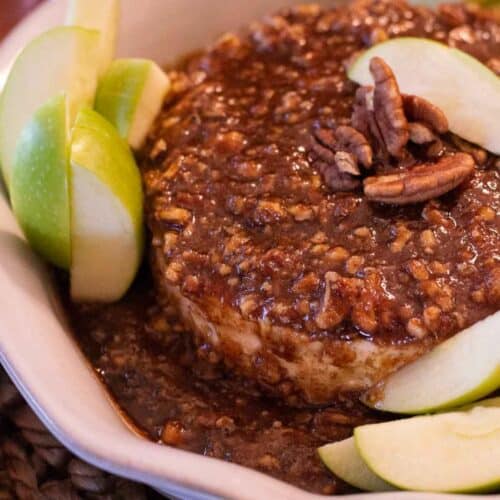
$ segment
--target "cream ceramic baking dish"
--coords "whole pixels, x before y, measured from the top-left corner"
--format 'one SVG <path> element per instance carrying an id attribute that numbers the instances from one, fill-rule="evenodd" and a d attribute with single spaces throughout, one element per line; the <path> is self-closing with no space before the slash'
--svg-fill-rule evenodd
<path id="1" fill-rule="evenodd" d="M 10 211 L 3 190 L 0 197 L 0 356 L 2 364 L 38 415 L 61 442 L 86 461 L 114 473 L 146 483 L 171 496 L 182 498 L 295 499 L 320 498 L 257 472 L 229 463 L 154 444 L 135 434 L 121 419 L 73 340 L 44 266 L 25 243 Z M 283 0 L 228 1 L 224 0 L 123 0 L 119 53 L 131 56 L 144 56 L 152 58 L 163 64 L 207 43 L 226 30 L 233 29 L 281 6 L 298 2 Z M 43 4 L 12 33 L 0 47 L 0 68 L 6 69 L 18 49 L 35 35 L 63 21 L 65 1 L 53 0 Z M 456 496 L 398 492 L 394 493 L 353 495 L 358 499 L 383 499 L 460 498 Z"/>

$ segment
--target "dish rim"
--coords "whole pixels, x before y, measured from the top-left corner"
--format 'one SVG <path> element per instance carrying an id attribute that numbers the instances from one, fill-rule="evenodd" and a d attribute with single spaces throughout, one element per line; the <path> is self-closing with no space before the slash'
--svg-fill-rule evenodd
<path id="1" fill-rule="evenodd" d="M 59 313 L 45 268 L 25 243 L 8 207 L 5 192 L 2 188 L 0 195 L 0 255 L 19 272 L 14 281 L 4 266 L 0 266 L 0 310 L 3 320 L 0 324 L 0 361 L 28 403 L 51 432 L 76 455 L 90 463 L 109 472 L 145 483 L 163 492 L 181 498 L 201 499 L 223 497 L 250 499 L 258 496 L 287 499 L 326 498 L 308 492 L 249 468 L 169 447 L 153 443 L 131 432 L 123 422 L 102 385 L 79 349 Z M 92 410 L 88 410 L 83 419 L 86 425 L 74 425 L 83 414 L 75 413 L 75 406 L 61 404 L 59 392 L 55 398 L 43 388 L 52 387 L 49 375 L 60 374 L 60 370 L 51 368 L 42 373 L 27 365 L 32 356 L 22 356 L 19 348 L 27 346 L 20 341 L 36 341 L 25 334 L 28 325 L 38 331 L 44 325 L 52 325 L 55 339 L 50 338 L 53 347 L 57 343 L 67 358 L 60 368 L 68 369 L 69 363 L 76 363 L 78 376 L 74 381 L 72 375 L 59 384 L 64 397 L 69 395 L 63 392 L 67 381 L 75 384 L 72 388 L 74 400 L 78 398 L 78 390 L 84 387 L 92 392 L 84 396 L 99 401 L 97 407 L 106 417 L 106 424 L 100 428 L 87 426 Z M 40 5 L 6 37 L 0 46 L 0 68 L 5 67 L 22 45 L 35 34 L 59 22 L 66 1 L 54 0 Z M 389 492 L 385 493 L 361 493 L 348 496 L 356 500 L 403 498 L 407 500 L 438 499 L 481 498 L 476 495 L 458 495 L 412 492 Z M 130 17 L 134 6 L 139 5 L 133 0 L 122 0 Z M 147 10 L 147 5 L 158 7 L 160 0 L 147 0 L 141 3 L 141 9 Z M 19 306 L 18 299 L 23 299 L 23 314 L 13 314 Z M 17 287 L 19 275 L 21 282 L 30 283 L 33 287 Z M 169 4 L 178 4 L 187 0 L 169 0 Z M 33 312 L 34 317 L 28 317 L 27 312 Z M 500 499 L 500 494 L 488 497 Z M 191 0 L 196 4 L 204 0 Z M 116 437 L 125 440 L 112 441 Z"/>

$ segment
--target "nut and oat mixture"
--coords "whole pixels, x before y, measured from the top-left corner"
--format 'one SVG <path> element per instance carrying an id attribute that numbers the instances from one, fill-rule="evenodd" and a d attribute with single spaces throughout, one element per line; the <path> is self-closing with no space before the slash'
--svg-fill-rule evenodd
<path id="1" fill-rule="evenodd" d="M 279 402 L 260 397 L 244 380 L 236 378 L 221 378 L 215 374 L 209 364 L 195 363 L 194 351 L 188 341 L 187 333 L 175 318 L 175 311 L 171 309 L 168 323 L 158 312 L 152 291 L 152 284 L 148 276 L 141 276 L 127 297 L 117 304 L 77 306 L 68 304 L 74 330 L 82 349 L 128 420 L 148 438 L 156 442 L 207 456 L 237 463 L 257 470 L 315 493 L 326 494 L 338 494 L 353 492 L 352 488 L 330 474 L 322 464 L 316 453 L 317 447 L 330 442 L 345 439 L 352 434 L 353 426 L 377 421 L 381 417 L 351 399 L 346 399 L 331 407 L 320 409 L 293 409 Z M 62 292 L 66 296 L 65 285 Z"/>
<path id="2" fill-rule="evenodd" d="M 317 445 L 350 436 L 352 427 L 375 417 L 359 406 L 354 395 L 337 397 L 341 389 L 358 390 L 464 328 L 500 309 L 500 159 L 450 133 L 443 113 L 421 97 L 401 94 L 390 69 L 382 59 L 371 60 L 374 87 L 359 87 L 346 78 L 345 68 L 359 52 L 391 36 L 425 36 L 467 51 L 498 73 L 500 66 L 500 26 L 498 20 L 473 6 L 443 5 L 435 11 L 398 1 L 362 1 L 326 10 L 312 4 L 284 10 L 250 26 L 246 33 L 224 35 L 208 50 L 190 58 L 182 68 L 170 72 L 174 90 L 155 125 L 141 159 L 151 237 L 152 272 L 158 296 L 146 298 L 153 311 L 144 326 L 147 305 L 136 306 L 151 284 L 139 286 L 122 304 L 101 307 L 85 306 L 72 311 L 77 333 L 90 358 L 122 408 L 147 435 L 171 445 L 253 467 L 311 491 L 340 494 L 346 487 L 323 469 L 315 452 Z M 294 409 L 261 397 L 262 391 L 295 406 L 336 401 L 332 406 L 320 410 Z M 171 318 L 177 309 L 191 331 Z M 373 358 L 355 358 L 378 348 Z M 319 379 L 314 366 L 330 379 Z M 344 370 L 329 373 L 330 364 Z"/>
<path id="3" fill-rule="evenodd" d="M 174 91 L 150 135 L 142 163 L 147 202 L 148 225 L 152 233 L 153 274 L 160 294 L 165 300 L 176 299 L 185 321 L 192 327 L 202 356 L 255 380 L 268 390 L 293 404 L 302 399 L 312 404 L 331 401 L 336 390 L 365 388 L 436 344 L 499 309 L 499 159 L 449 133 L 447 119 L 440 110 L 420 97 L 401 94 L 390 67 L 378 57 L 370 61 L 374 87 L 359 87 L 347 79 L 345 67 L 360 51 L 388 37 L 425 36 L 465 50 L 493 67 L 500 53 L 500 27 L 497 21 L 471 6 L 443 5 L 435 12 L 398 1 L 362 1 L 328 11 L 312 5 L 288 9 L 252 25 L 244 35 L 225 34 L 210 49 L 190 59 L 183 70 L 171 71 Z M 347 342 L 370 341 L 355 348 Z M 368 349 L 378 350 L 366 358 Z M 332 365 L 340 369 L 327 373 Z"/>
<path id="4" fill-rule="evenodd" d="M 320 174 L 323 167 L 326 177 L 339 175 L 328 144 L 328 133 L 352 127 L 351 117 L 357 86 L 346 78 L 343 63 L 358 51 L 383 38 L 398 36 L 425 36 L 457 46 L 490 63 L 500 52 L 500 26 L 462 6 L 443 6 L 435 16 L 425 9 L 411 8 L 401 2 L 361 2 L 349 9 L 324 11 L 312 5 L 285 11 L 251 27 L 248 36 L 225 35 L 208 52 L 190 61 L 185 72 L 171 72 L 177 93 L 157 122 L 143 165 L 150 227 L 162 236 L 152 242 L 170 261 L 165 277 L 191 295 L 214 294 L 239 308 L 245 317 L 262 318 L 317 334 L 327 329 L 332 336 L 345 334 L 340 322 L 349 317 L 359 333 L 405 341 L 415 336 L 414 324 L 420 324 L 418 336 L 429 334 L 446 336 L 498 309 L 499 239 L 498 159 L 477 148 L 479 158 L 471 180 L 448 196 L 411 207 L 390 207 L 373 203 L 353 186 L 358 178 L 350 175 L 349 193 L 334 193 Z M 355 308 L 323 322 L 319 316 L 328 271 L 333 271 L 357 292 L 342 291 L 338 299 L 347 303 L 364 294 L 377 311 L 371 321 Z M 395 164 L 404 168 L 422 162 L 428 152 L 408 147 Z M 466 150 L 450 136 L 444 136 L 433 156 L 442 157 L 443 150 Z M 373 163 L 373 171 L 393 170 L 390 165 Z M 447 169 L 438 162 L 436 175 L 446 175 Z M 378 285 L 374 291 L 367 283 L 370 275 Z"/>

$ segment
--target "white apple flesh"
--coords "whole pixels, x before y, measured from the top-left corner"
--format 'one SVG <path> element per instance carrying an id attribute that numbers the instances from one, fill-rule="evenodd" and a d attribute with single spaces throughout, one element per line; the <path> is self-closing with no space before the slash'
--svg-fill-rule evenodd
<path id="1" fill-rule="evenodd" d="M 379 492 L 395 490 L 394 487 L 380 478 L 368 467 L 359 454 L 353 437 L 341 441 L 332 443 L 318 448 L 318 452 L 321 459 L 327 468 L 338 477 L 349 484 L 363 491 Z"/>
<path id="2" fill-rule="evenodd" d="M 374 56 L 382 57 L 392 69 L 402 92 L 419 96 L 428 100 L 441 109 L 448 119 L 450 130 L 459 136 L 484 148 L 495 154 L 500 154 L 500 78 L 475 58 L 457 49 L 450 48 L 440 43 L 423 38 L 399 37 L 376 45 L 365 52 L 353 63 L 348 72 L 349 78 L 362 85 L 371 85 L 373 80 L 369 70 L 369 62 Z"/>
<path id="3" fill-rule="evenodd" d="M 71 255 L 70 234 L 70 215 L 68 185 L 68 123 L 67 100 L 63 94 L 50 100 L 37 111 L 32 119 L 24 129 L 20 138 L 11 178 L 11 199 L 14 213 L 30 245 L 41 255 L 55 265 L 65 269 L 69 268 Z"/>
<path id="4" fill-rule="evenodd" d="M 500 486 L 500 399 L 483 404 L 479 403 L 466 410 L 429 416 L 423 416 L 377 424 L 362 426 L 355 429 L 355 437 L 356 445 L 363 460 L 376 475 L 401 489 L 435 492 L 457 492 L 468 493 L 492 491 Z"/>
<path id="5" fill-rule="evenodd" d="M 100 34 L 98 72 L 100 77 L 105 72 L 111 63 L 115 55 L 116 49 L 120 4 L 119 0 L 71 0 L 69 4 L 66 20 L 66 25 L 71 25 L 80 26 L 87 29 L 97 30 Z"/>
<path id="6" fill-rule="evenodd" d="M 454 336 L 411 364 L 407 365 L 364 395 L 362 401 L 379 410 L 407 414 L 416 414 L 457 407 L 484 397 L 500 387 L 500 312 L 497 312 Z"/>
<path id="7" fill-rule="evenodd" d="M 170 87 L 170 83 L 168 77 L 154 61 L 142 59 L 121 59 L 113 62 L 99 84 L 95 102 L 95 109 L 116 127 L 122 137 L 126 139 L 132 148 L 137 149 L 141 147 L 154 120 L 161 109 L 165 97 Z"/>
<path id="8" fill-rule="evenodd" d="M 143 246 L 142 193 L 140 174 L 128 146 L 119 136 L 115 129 L 100 115 L 88 108 L 79 113 L 72 132 L 71 153 L 71 243 L 72 247 L 71 278 L 71 296 L 75 301 L 111 302 L 119 299 L 128 289 L 135 276 L 141 261 Z"/>
<path id="9" fill-rule="evenodd" d="M 97 70 L 99 33 L 76 27 L 58 27 L 41 35 L 28 44 L 17 58 L 10 72 L 0 100 L 0 154 L 3 176 L 9 188 L 16 149 L 22 130 L 32 118 L 35 112 L 50 99 L 64 92 L 66 95 L 68 119 L 70 124 L 81 105 L 92 105 L 97 84 Z"/>

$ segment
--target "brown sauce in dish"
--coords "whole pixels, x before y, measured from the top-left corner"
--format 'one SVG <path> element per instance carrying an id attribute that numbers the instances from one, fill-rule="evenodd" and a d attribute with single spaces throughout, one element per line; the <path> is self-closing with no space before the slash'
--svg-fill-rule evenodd
<path id="1" fill-rule="evenodd" d="M 260 397 L 244 381 L 230 378 L 213 378 L 210 367 L 194 364 L 194 354 L 181 325 L 173 318 L 168 326 L 157 313 L 151 279 L 145 269 L 130 291 L 121 302 L 110 305 L 75 305 L 67 302 L 66 307 L 78 342 L 104 384 L 129 421 L 151 440 L 250 467 L 310 491 L 325 494 L 338 494 L 353 491 L 349 486 L 332 476 L 322 464 L 316 452 L 317 446 L 349 437 L 355 425 L 375 421 L 381 417 L 352 399 L 340 400 L 337 405 L 322 409 L 292 409 L 275 401 Z M 67 286 L 62 284 L 62 296 L 67 297 Z"/>
<path id="2" fill-rule="evenodd" d="M 347 8 L 324 10 L 310 6 L 286 10 L 253 27 L 241 38 L 226 36 L 213 49 L 189 59 L 181 70 L 171 73 L 175 87 L 140 159 L 147 196 L 146 210 L 151 237 L 152 271 L 145 268 L 123 301 L 110 305 L 66 305 L 78 342 L 116 402 L 133 424 L 151 440 L 253 468 L 315 493 L 338 494 L 353 491 L 322 466 L 315 448 L 350 436 L 355 426 L 383 418 L 360 404 L 356 393 L 338 395 L 328 407 L 292 408 L 263 394 L 262 374 L 271 393 L 288 396 L 293 389 L 286 375 L 276 374 L 268 358 L 256 355 L 244 377 L 230 363 L 243 357 L 238 350 L 221 370 L 219 354 L 208 342 L 202 342 L 178 320 L 176 308 L 161 286 L 174 285 L 195 303 L 211 296 L 240 312 L 249 321 L 268 321 L 331 348 L 363 337 L 380 346 L 419 344 L 423 329 L 408 329 L 409 319 L 425 320 L 432 311 L 440 313 L 439 327 L 426 326 L 430 346 L 499 309 L 499 215 L 500 211 L 498 157 L 485 154 L 471 179 L 444 197 L 420 205 L 390 207 L 368 202 L 359 189 L 346 193 L 331 193 L 323 184 L 305 145 L 317 121 L 324 128 L 336 120 L 349 120 L 356 86 L 346 79 L 342 61 L 383 37 L 422 36 L 439 40 L 469 52 L 494 68 L 500 58 L 500 29 L 498 22 L 469 7 L 444 6 L 437 13 L 397 1 L 360 1 Z M 381 287 L 372 297 L 378 325 L 370 332 L 360 312 L 346 316 L 342 323 L 323 327 L 317 315 L 325 290 L 324 275 L 333 269 L 345 282 L 365 280 L 374 269 L 382 276 Z M 281 339 L 276 349 L 287 362 L 293 360 L 296 352 Z M 404 160 L 412 164 L 420 161 L 418 147 L 411 147 Z M 449 135 L 443 137 L 444 152 L 460 149 Z M 377 172 L 406 165 L 375 165 Z M 352 305 L 360 298 L 346 295 L 344 300 Z M 63 298 L 68 296 L 66 283 L 61 284 Z M 234 243 L 234 253 L 224 251 Z"/>
<path id="3" fill-rule="evenodd" d="M 500 55 L 500 25 L 460 6 L 435 12 L 394 1 L 357 1 L 351 6 L 328 10 L 312 8 L 289 9 L 251 26 L 247 34 L 223 36 L 213 47 L 187 61 L 185 69 L 173 75 L 175 90 L 152 130 L 141 163 L 145 187 L 148 227 L 152 230 L 156 284 L 179 288 L 182 295 L 206 310 L 212 306 L 205 303 L 207 296 L 238 312 L 244 319 L 299 331 L 313 339 L 344 339 L 369 338 L 376 344 L 415 343 L 415 335 L 407 325 L 410 317 L 423 324 L 426 306 L 440 308 L 440 328 L 427 328 L 435 338 L 443 339 L 494 312 L 500 306 L 496 297 L 474 300 L 469 293 L 485 285 L 485 276 L 499 272 L 488 260 L 499 244 L 498 172 L 491 155 L 476 171 L 471 181 L 436 201 L 394 208 L 370 202 L 359 189 L 333 193 L 321 177 L 318 165 L 326 161 L 317 151 L 316 131 L 333 131 L 337 125 L 350 125 L 356 84 L 348 80 L 344 67 L 347 61 L 382 37 L 418 36 L 434 39 L 477 55 L 483 63 L 494 61 Z M 321 314 L 328 280 L 324 276 L 333 271 L 341 277 L 341 301 L 355 306 L 346 312 L 332 300 L 338 316 L 332 320 Z M 410 146 L 401 159 L 375 160 L 369 171 L 379 173 L 422 163 L 421 149 Z M 372 305 L 373 318 L 356 305 L 360 295 Z M 448 136 L 442 137 L 443 153 L 458 150 Z M 481 221 L 481 208 L 494 213 L 492 221 Z M 464 273 L 458 264 L 468 265 Z"/>
<path id="4" fill-rule="evenodd" d="M 150 133 L 139 160 L 144 180 L 147 225 L 150 230 L 152 273 L 159 302 L 174 300 L 198 347 L 198 357 L 259 383 L 264 392 L 285 399 L 289 405 L 328 404 L 338 392 L 362 391 L 449 337 L 500 309 L 499 276 L 500 210 L 498 158 L 463 142 L 444 129 L 432 145 L 406 140 L 401 152 L 377 143 L 376 136 L 391 137 L 387 122 L 363 132 L 369 119 L 354 120 L 358 86 L 347 78 L 345 66 L 358 52 L 383 39 L 400 36 L 421 36 L 465 49 L 493 66 L 500 52 L 500 25 L 474 8 L 458 5 L 442 7 L 436 12 L 399 1 L 360 0 L 342 7 L 324 10 L 316 6 L 292 7 L 251 25 L 246 32 L 223 36 L 204 52 L 189 59 L 183 68 L 170 72 L 174 88 Z M 420 167 L 435 169 L 426 176 L 426 185 L 441 184 L 464 160 L 469 169 L 454 188 L 403 206 L 375 204 L 361 188 L 360 178 L 375 180 L 386 174 L 409 175 L 419 187 Z M 343 152 L 338 135 L 342 127 L 362 135 L 373 151 L 373 162 L 356 177 L 336 172 L 337 154 Z M 412 126 L 424 119 L 413 117 Z"/>

